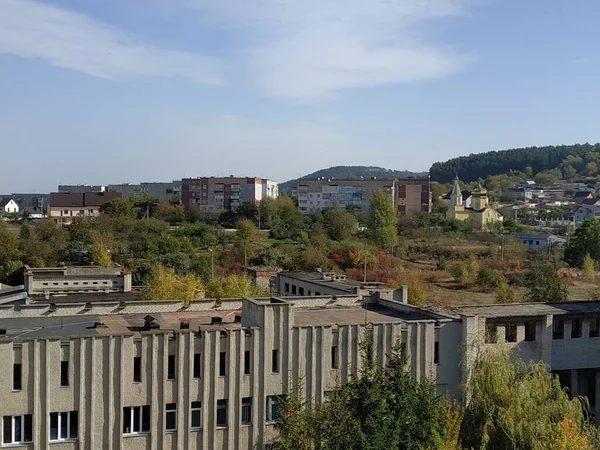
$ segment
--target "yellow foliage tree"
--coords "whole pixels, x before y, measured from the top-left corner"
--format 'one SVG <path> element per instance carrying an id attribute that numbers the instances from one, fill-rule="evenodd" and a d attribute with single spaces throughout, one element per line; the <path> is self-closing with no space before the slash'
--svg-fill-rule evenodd
<path id="1" fill-rule="evenodd" d="M 495 290 L 495 301 L 498 303 L 511 303 L 515 301 L 514 293 L 510 287 L 507 281 L 503 279 L 498 284 Z"/>
<path id="2" fill-rule="evenodd" d="M 468 282 L 469 276 L 469 272 L 466 264 L 462 261 L 459 261 L 453 265 L 451 271 L 452 275 L 458 283 L 464 284 Z"/>
<path id="3" fill-rule="evenodd" d="M 547 443 L 540 443 L 538 449 L 564 450 L 592 450 L 592 448 L 587 437 L 583 435 L 579 427 L 571 418 L 567 416 L 560 422 L 556 426 L 552 427 L 553 442 L 551 444 Z"/>
<path id="4" fill-rule="evenodd" d="M 583 262 L 583 274 L 586 279 L 590 281 L 594 281 L 596 277 L 595 266 L 594 260 L 592 258 L 589 253 L 585 255 Z"/>
<path id="5" fill-rule="evenodd" d="M 468 265 L 468 269 L 470 276 L 473 280 L 476 279 L 477 276 L 480 270 L 480 266 L 477 258 L 474 254 L 470 254 L 469 257 Z"/>
<path id="6" fill-rule="evenodd" d="M 233 274 L 220 278 L 216 278 L 208 283 L 206 287 L 206 297 L 214 299 L 218 302 L 222 299 L 227 298 L 250 297 L 262 297 L 269 296 L 269 291 L 261 288 L 253 284 L 251 280 L 246 275 L 237 275 Z"/>
<path id="7" fill-rule="evenodd" d="M 144 290 L 144 297 L 148 300 L 182 300 L 187 306 L 191 300 L 202 297 L 204 289 L 201 281 L 193 275 L 189 274 L 178 276 L 173 269 L 164 267 L 161 264 L 153 269 L 145 283 Z"/>

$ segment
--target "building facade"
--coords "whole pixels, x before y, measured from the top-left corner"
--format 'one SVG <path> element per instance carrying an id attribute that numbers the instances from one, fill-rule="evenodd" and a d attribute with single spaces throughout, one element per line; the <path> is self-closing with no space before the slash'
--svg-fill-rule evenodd
<path id="1" fill-rule="evenodd" d="M 17 203 L 21 209 L 32 208 L 36 211 L 43 213 L 48 205 L 50 198 L 50 194 L 30 193 L 13 193 L 12 197 Z"/>
<path id="2" fill-rule="evenodd" d="M 98 216 L 100 213 L 100 208 L 105 204 L 117 198 L 121 198 L 121 194 L 116 192 L 90 192 L 86 193 L 51 193 L 47 216 L 59 224 L 66 225 L 70 224 L 75 216 L 89 217 Z"/>
<path id="3" fill-rule="evenodd" d="M 572 398 L 578 395 L 587 396 L 590 404 L 590 411 L 596 419 L 596 424 L 600 425 L 600 355 L 598 351 L 600 343 L 600 301 L 572 301 L 560 303 L 497 304 L 459 309 L 463 325 L 463 342 L 466 358 L 464 362 L 465 369 L 468 373 L 479 351 L 491 345 L 505 345 L 515 352 L 525 361 L 542 361 L 559 377 L 562 386 L 567 388 Z"/>
<path id="4" fill-rule="evenodd" d="M 88 185 L 82 184 L 84 185 L 58 185 L 58 193 L 89 193 L 106 192 L 108 189 L 106 185 Z"/>
<path id="5" fill-rule="evenodd" d="M 7 198 L 0 198 L 0 214 L 5 213 L 18 213 L 20 209 L 18 204 L 16 203 L 14 199 L 10 197 L 5 197 Z"/>
<path id="6" fill-rule="evenodd" d="M 447 210 L 446 217 L 449 219 L 459 220 L 469 227 L 476 230 L 486 230 L 488 226 L 503 219 L 503 218 L 490 204 L 487 190 L 479 186 L 471 192 L 471 207 L 465 207 L 463 202 L 462 191 L 461 192 L 458 178 L 455 178 L 450 204 Z"/>
<path id="7" fill-rule="evenodd" d="M 154 197 L 159 201 L 164 201 L 172 196 L 181 194 L 181 181 L 174 181 L 170 182 L 143 182 L 139 184 L 132 184 L 128 183 L 120 184 L 112 184 L 107 186 L 108 191 L 121 193 L 125 197 L 130 197 L 144 193 L 148 194 Z"/>
<path id="8" fill-rule="evenodd" d="M 324 402 L 328 390 L 358 373 L 362 364 L 359 342 L 368 334 L 374 341 L 377 361 L 383 365 L 396 342 L 403 343 L 413 376 L 436 378 L 438 392 L 450 392 L 460 381 L 459 367 L 461 328 L 459 319 L 380 297 L 342 296 L 319 296 L 284 300 L 280 298 L 222 300 L 219 306 L 210 301 L 196 301 L 186 308 L 179 302 L 153 302 L 85 304 L 25 305 L 18 308 L 0 307 L 0 356 L 7 369 L 0 372 L 0 403 L 2 407 L 2 444 L 39 449 L 219 449 L 266 449 L 275 440 L 279 400 L 300 382 L 307 399 L 314 402 Z"/>
<path id="9" fill-rule="evenodd" d="M 425 178 L 390 179 L 327 179 L 323 178 L 314 180 L 299 179 L 297 185 L 292 191 L 292 195 L 297 195 L 299 210 L 304 213 L 313 213 L 336 205 L 343 209 L 351 207 L 359 209 L 364 214 L 368 214 L 374 190 L 381 190 L 392 197 L 394 206 L 400 215 L 409 215 L 420 212 L 431 212 L 431 192 L 429 179 Z"/>
<path id="10" fill-rule="evenodd" d="M 235 211 L 242 202 L 247 201 L 258 203 L 264 198 L 275 198 L 278 194 L 277 184 L 273 181 L 259 178 L 242 178 L 241 177 L 214 177 L 186 178 L 182 180 L 181 191 L 181 198 L 183 205 L 191 208 L 196 207 L 205 212 L 212 212 Z"/>

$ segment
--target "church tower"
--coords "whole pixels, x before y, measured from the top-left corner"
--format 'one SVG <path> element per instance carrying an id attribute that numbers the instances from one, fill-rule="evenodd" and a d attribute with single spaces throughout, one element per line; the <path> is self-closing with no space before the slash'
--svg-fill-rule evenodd
<path id="1" fill-rule="evenodd" d="M 463 200 L 462 193 L 460 188 L 459 181 L 458 177 L 456 177 L 454 181 L 454 184 L 453 189 L 451 195 L 451 205 L 452 207 L 463 206 Z"/>

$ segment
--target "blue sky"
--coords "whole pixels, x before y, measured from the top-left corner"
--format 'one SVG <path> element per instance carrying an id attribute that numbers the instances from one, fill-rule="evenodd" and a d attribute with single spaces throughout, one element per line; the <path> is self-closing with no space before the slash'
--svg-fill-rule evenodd
<path id="1" fill-rule="evenodd" d="M 521 146 L 597 142 L 600 54 L 596 26 L 600 3 L 590 0 L 317 0 L 0 0 L 0 147 L 3 160 L 0 193 L 54 190 L 59 183 L 112 183 L 168 180 L 188 176 L 232 174 L 269 177 L 281 182 L 331 165 L 376 165 L 396 169 L 427 170 L 433 162 L 465 154 Z"/>

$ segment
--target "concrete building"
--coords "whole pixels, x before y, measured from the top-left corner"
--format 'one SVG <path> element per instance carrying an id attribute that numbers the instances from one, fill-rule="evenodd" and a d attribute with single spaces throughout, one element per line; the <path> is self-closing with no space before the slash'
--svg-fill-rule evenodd
<path id="1" fill-rule="evenodd" d="M 181 195 L 181 181 L 173 181 L 171 182 L 143 182 L 139 184 L 132 184 L 128 183 L 118 184 L 110 184 L 106 187 L 108 191 L 121 193 L 123 197 L 131 197 L 142 193 L 146 193 L 154 197 L 159 201 L 164 201 L 174 195 Z"/>
<path id="2" fill-rule="evenodd" d="M 90 193 L 105 192 L 108 190 L 106 185 L 88 185 L 82 184 L 84 185 L 58 185 L 58 193 Z"/>
<path id="3" fill-rule="evenodd" d="M 297 186 L 291 190 L 293 195 L 298 197 L 298 208 L 303 213 L 313 213 L 336 205 L 343 209 L 351 207 L 358 208 L 364 214 L 368 213 L 373 193 L 376 190 L 381 190 L 390 195 L 396 201 L 395 188 L 395 180 L 391 179 L 353 179 L 349 180 L 335 179 L 327 179 L 326 178 L 313 180 L 298 180 Z"/>
<path id="4" fill-rule="evenodd" d="M 243 178 L 230 176 L 232 177 L 214 177 L 186 178 L 182 180 L 181 191 L 181 199 L 184 206 L 191 207 L 197 207 L 204 212 L 220 212 L 237 209 L 240 203 L 246 201 L 258 203 L 264 198 L 275 198 L 278 194 L 278 190 L 274 181 L 266 180 L 259 178 Z"/>
<path id="5" fill-rule="evenodd" d="M 92 192 L 88 193 L 51 193 L 47 216 L 59 224 L 66 225 L 71 223 L 73 217 L 78 216 L 90 217 L 99 215 L 101 206 L 117 198 L 121 198 L 121 194 L 116 192 Z"/>
<path id="6" fill-rule="evenodd" d="M 107 192 L 116 192 L 120 193 L 124 197 L 131 197 L 135 195 L 139 195 L 141 192 L 141 184 L 122 183 L 120 184 L 110 184 L 106 186 Z"/>
<path id="7" fill-rule="evenodd" d="M 18 308 L 0 306 L 0 357 L 6 369 L 0 372 L 0 398 L 3 420 L 2 444 L 39 449 L 187 449 L 268 449 L 275 438 L 279 400 L 299 382 L 311 402 L 324 402 L 328 390 L 359 372 L 362 362 L 358 345 L 367 332 L 374 341 L 376 361 L 384 365 L 393 346 L 399 340 L 406 349 L 412 376 L 436 378 L 438 392 L 451 391 L 460 381 L 459 367 L 461 324 L 456 317 L 438 314 L 381 296 L 324 296 L 299 298 L 225 299 L 217 306 L 211 301 L 196 301 L 186 308 L 179 302 L 156 302 L 84 304 L 26 305 Z"/>
<path id="8" fill-rule="evenodd" d="M 511 237 L 531 250 L 548 251 L 556 245 L 562 245 L 566 244 L 566 238 L 554 235 L 547 234 L 525 233 L 510 233 Z"/>
<path id="9" fill-rule="evenodd" d="M 323 178 L 314 180 L 300 179 L 296 187 L 292 189 L 292 194 L 298 196 L 298 206 L 300 211 L 304 213 L 313 213 L 335 205 L 343 209 L 350 207 L 359 208 L 363 214 L 368 214 L 374 190 L 381 190 L 387 193 L 392 197 L 395 207 L 400 215 L 408 215 L 420 212 L 431 212 L 431 193 L 429 179 L 425 178 L 390 179 L 329 179 Z"/>
<path id="10" fill-rule="evenodd" d="M 63 296 L 73 294 L 123 293 L 132 292 L 132 274 L 124 272 L 118 264 L 111 267 L 89 266 L 73 266 L 34 268 L 25 265 L 24 276 L 24 287 L 31 301 L 37 296 L 48 298 L 58 295 Z"/>
<path id="11" fill-rule="evenodd" d="M 504 220 L 503 218 L 495 209 L 491 207 L 487 191 L 483 187 L 479 186 L 471 192 L 472 201 L 471 202 L 471 207 L 468 208 L 464 206 L 462 194 L 460 187 L 458 178 L 455 178 L 453 189 L 451 196 L 451 202 L 447 210 L 446 218 L 458 220 L 464 223 L 469 227 L 476 230 L 486 230 L 488 226 L 496 222 Z"/>
<path id="12" fill-rule="evenodd" d="M 595 217 L 600 217 L 600 206 L 590 205 L 581 205 L 575 209 L 570 216 L 570 218 L 574 224 L 579 224 L 590 218 Z"/>
<path id="13" fill-rule="evenodd" d="M 542 361 L 549 366 L 551 370 L 559 376 L 562 386 L 568 388 L 571 396 L 583 395 L 588 397 L 591 413 L 595 415 L 597 424 L 600 424 L 600 354 L 598 350 L 600 343 L 600 301 L 571 301 L 562 303 L 495 304 L 486 306 L 468 307 L 459 309 L 463 324 L 463 346 L 466 350 L 464 364 L 467 374 L 476 356 L 477 352 L 489 345 L 507 345 L 525 361 Z"/>

